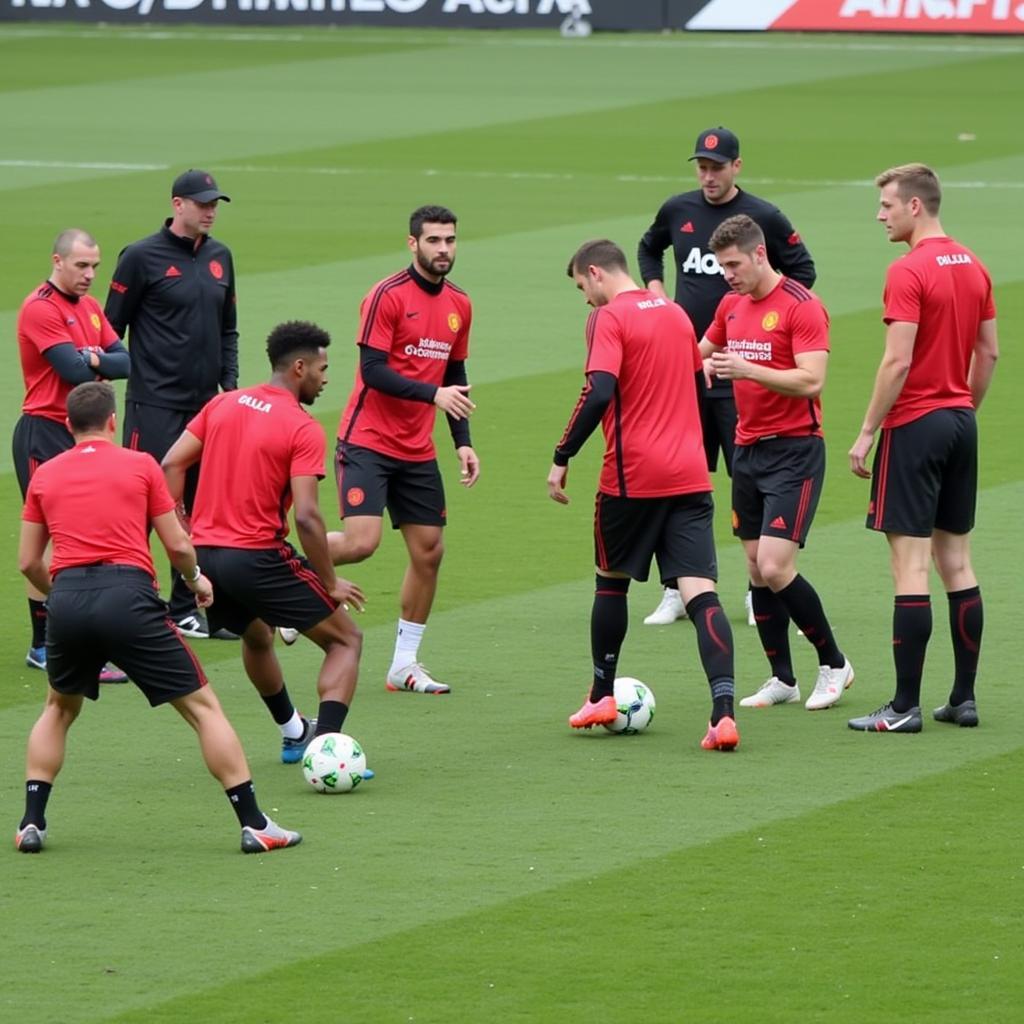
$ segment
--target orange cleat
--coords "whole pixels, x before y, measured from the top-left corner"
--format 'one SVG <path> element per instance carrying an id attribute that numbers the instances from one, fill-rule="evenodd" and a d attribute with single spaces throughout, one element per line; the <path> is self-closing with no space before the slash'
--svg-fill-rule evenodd
<path id="1" fill-rule="evenodd" d="M 733 751 L 739 744 L 739 734 L 734 720 L 730 717 L 724 717 L 715 725 L 709 724 L 708 730 L 705 736 L 701 741 L 701 748 L 708 750 Z"/>
<path id="2" fill-rule="evenodd" d="M 569 717 L 569 725 L 575 729 L 589 729 L 593 726 L 606 724 L 614 721 L 618 712 L 614 696 L 608 695 L 595 702 L 590 701 L 589 696 L 579 711 Z"/>

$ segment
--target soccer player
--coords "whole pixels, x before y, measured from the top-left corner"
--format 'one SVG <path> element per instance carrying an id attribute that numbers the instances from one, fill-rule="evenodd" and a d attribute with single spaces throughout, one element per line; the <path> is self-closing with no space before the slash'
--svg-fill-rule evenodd
<path id="1" fill-rule="evenodd" d="M 756 693 L 739 701 L 742 707 L 763 707 L 800 701 L 800 693 L 792 665 L 788 632 L 791 618 L 816 651 L 820 666 L 814 688 L 804 705 L 808 710 L 825 709 L 837 703 L 854 678 L 853 668 L 837 645 L 817 592 L 796 568 L 798 550 L 804 546 L 820 496 L 825 470 L 820 396 L 825 380 L 829 352 L 828 315 L 820 300 L 800 284 L 775 271 L 768 258 L 764 233 L 752 218 L 741 214 L 722 222 L 709 241 L 732 293 L 723 298 L 699 348 L 710 361 L 710 372 L 733 382 L 738 416 L 732 479 L 733 532 L 743 544 L 752 585 L 751 591 L 758 633 L 773 673 Z"/>
<path id="2" fill-rule="evenodd" d="M 126 332 L 132 359 L 127 395 L 123 442 L 128 447 L 148 452 L 159 462 L 191 419 L 219 390 L 228 391 L 238 387 L 238 340 L 234 267 L 230 249 L 210 234 L 221 201 L 230 202 L 209 173 L 192 168 L 177 177 L 171 187 L 172 213 L 160 230 L 128 246 L 120 253 L 105 305 L 106 316 L 123 337 Z M 177 575 L 172 573 L 171 615 L 184 635 L 200 639 L 211 636 L 206 621 Z M 187 476 L 184 507 L 191 510 L 198 475 L 195 469 Z M 214 639 L 238 639 L 232 633 L 214 631 Z"/>
<path id="3" fill-rule="evenodd" d="M 114 388 L 103 381 L 79 384 L 67 398 L 67 419 L 75 446 L 42 465 L 32 477 L 24 508 L 19 551 L 19 569 L 48 599 L 49 691 L 44 709 L 30 733 L 26 757 L 26 808 L 15 837 L 15 848 L 24 853 L 40 853 L 47 837 L 46 807 L 54 782 L 63 765 L 68 731 L 81 711 L 84 698 L 98 699 L 97 671 L 108 657 L 124 667 L 152 706 L 170 703 L 198 734 L 202 755 L 211 773 L 223 785 L 241 826 L 241 850 L 249 854 L 299 844 L 300 834 L 280 828 L 259 809 L 243 749 L 194 655 L 168 619 L 166 604 L 160 599 L 149 544 L 149 530 L 152 525 L 171 562 L 202 606 L 211 604 L 212 588 L 196 560 L 194 549 L 179 523 L 160 469 L 150 456 L 117 447 Z M 54 551 L 49 568 L 42 557 L 51 539 Z"/>
<path id="4" fill-rule="evenodd" d="M 310 322 L 290 321 L 273 328 L 266 343 L 273 376 L 267 384 L 217 395 L 194 417 L 162 461 L 172 497 L 181 502 L 188 470 L 202 459 L 191 524 L 192 540 L 218 595 L 208 614 L 211 622 L 241 635 L 243 667 L 282 732 L 281 762 L 296 763 L 315 734 L 341 732 L 356 686 L 362 635 L 345 608 L 363 609 L 363 594 L 356 585 L 336 576 L 330 557 L 317 491 L 327 465 L 324 430 L 301 406 L 312 406 L 326 384 L 328 333 Z M 272 642 L 277 624 L 298 629 L 325 651 L 318 682 L 319 712 L 315 721 L 302 717 L 292 704 Z M 295 526 L 306 557 L 299 555 L 285 539 L 289 531 L 287 515 L 294 501 Z"/>
<path id="5" fill-rule="evenodd" d="M 769 264 L 808 289 L 814 285 L 816 273 L 812 257 L 788 218 L 774 205 L 740 188 L 736 181 L 742 166 L 739 139 L 725 127 L 703 130 L 697 137 L 693 156 L 699 188 L 666 199 L 638 246 L 638 259 L 643 280 L 654 294 L 665 297 L 663 253 L 671 247 L 675 260 L 675 301 L 684 309 L 693 324 L 698 340 L 704 336 L 720 300 L 729 290 L 709 241 L 714 230 L 725 220 L 740 213 L 750 216 L 763 230 Z M 709 470 L 717 470 L 719 450 L 727 473 L 731 476 L 736 422 L 736 408 L 731 381 L 715 376 L 706 388 L 703 376 L 699 382 L 703 435 Z M 644 619 L 645 624 L 664 625 L 686 616 L 678 589 L 667 587 L 657 608 Z M 754 625 L 752 597 L 747 593 L 748 624 Z"/>
<path id="6" fill-rule="evenodd" d="M 892 242 L 908 244 L 910 250 L 888 267 L 884 292 L 885 349 L 859 435 L 849 453 L 853 474 L 872 481 L 867 527 L 887 534 L 895 592 L 892 633 L 896 678 L 894 699 L 873 713 L 848 721 L 854 730 L 889 732 L 921 731 L 920 691 L 925 654 L 932 629 L 928 563 L 933 562 L 946 589 L 955 668 L 948 702 L 933 711 L 934 720 L 970 728 L 979 724 L 974 688 L 983 631 L 983 603 L 970 555 L 970 533 L 974 526 L 977 486 L 977 432 L 975 415 L 989 387 L 999 353 L 991 277 L 976 255 L 946 235 L 939 220 L 941 188 L 934 170 L 920 163 L 891 168 L 876 177 L 881 203 L 877 217 Z M 881 436 L 871 472 L 865 464 L 880 426 Z"/>
<path id="7" fill-rule="evenodd" d="M 335 468 L 344 531 L 328 534 L 334 565 L 358 562 L 370 557 L 381 542 L 383 513 L 387 507 L 393 527 L 401 531 L 410 558 L 400 593 L 400 615 L 392 661 L 386 677 L 387 690 L 432 694 L 449 694 L 450 686 L 433 678 L 419 661 L 419 649 L 437 587 L 446 518 L 445 494 L 432 437 L 436 407 L 446 412 L 464 487 L 472 487 L 479 477 L 480 462 L 471 444 L 468 418 L 475 407 L 469 396 L 466 368 L 472 311 L 468 295 L 448 280 L 456 252 L 456 216 L 442 206 L 423 206 L 411 213 L 407 243 L 414 260 L 409 267 L 374 285 L 362 303 L 358 337 L 359 357 L 355 385 L 340 421 Z"/>
<path id="8" fill-rule="evenodd" d="M 100 262 L 100 250 L 94 238 L 86 231 L 74 228 L 62 231 L 54 241 L 50 277 L 30 293 L 22 305 L 17 320 L 17 337 L 26 393 L 13 438 L 13 460 L 23 500 L 35 469 L 45 462 L 75 445 L 66 425 L 66 399 L 72 388 L 81 382 L 128 377 L 130 356 L 94 298 L 88 294 Z M 46 671 L 46 613 L 43 595 L 28 581 L 26 585 L 32 634 L 26 662 L 29 667 Z M 106 664 L 99 675 L 102 682 L 127 682 L 127 676 L 118 668 Z"/>
<path id="9" fill-rule="evenodd" d="M 647 580 L 652 557 L 656 558 L 662 582 L 678 587 L 695 628 L 699 653 L 712 692 L 712 713 L 702 744 L 704 749 L 733 750 L 740 741 L 734 717 L 734 653 L 731 629 L 715 591 L 717 568 L 714 542 L 712 489 L 703 449 L 694 376 L 703 369 L 692 326 L 680 307 L 633 282 L 622 250 L 610 240 L 583 243 L 569 263 L 568 274 L 594 311 L 587 320 L 586 384 L 556 451 L 547 480 L 549 496 L 561 505 L 569 502 L 565 489 L 569 462 L 600 422 L 605 438 L 605 456 L 598 487 L 594 525 L 596 577 L 591 619 L 593 679 L 588 698 L 568 722 L 575 729 L 613 722 L 617 713 L 613 691 L 620 651 L 628 629 L 627 595 L 631 579 Z"/>

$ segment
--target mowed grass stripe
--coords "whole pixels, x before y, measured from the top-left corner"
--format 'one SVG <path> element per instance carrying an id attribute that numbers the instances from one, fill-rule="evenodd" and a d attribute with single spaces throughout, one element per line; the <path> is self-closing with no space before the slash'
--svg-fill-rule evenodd
<path id="1" fill-rule="evenodd" d="M 880 770 L 884 783 L 873 793 L 785 819 L 761 823 L 728 837 L 610 867 L 620 835 L 648 826 L 647 778 L 639 772 L 605 794 L 608 822 L 604 841 L 592 844 L 577 881 L 548 888 L 543 873 L 520 861 L 532 893 L 493 907 L 448 919 L 442 912 L 421 926 L 374 940 L 359 935 L 361 918 L 351 903 L 310 917 L 309 930 L 322 941 L 315 953 L 260 973 L 115 1015 L 90 1018 L 118 1024 L 172 1022 L 197 1014 L 223 1022 L 274 1019 L 272 1009 L 303 1002 L 350 1020 L 428 1024 L 455 1020 L 594 1021 L 595 1006 L 615 1007 L 615 1020 L 640 1022 L 702 1018 L 744 1021 L 975 1022 L 1012 1014 L 1024 995 L 1024 974 L 1016 922 L 1020 902 L 1019 828 L 1003 828 L 1024 758 L 1020 749 L 910 782 Z M 804 772 L 799 778 L 761 780 L 763 803 L 781 786 L 828 789 L 829 778 Z M 708 814 L 730 799 L 730 792 L 711 786 L 706 795 Z M 885 998 L 883 982 L 898 977 L 901 998 Z M 642 945 L 622 944 L 623 935 L 643 935 Z"/>

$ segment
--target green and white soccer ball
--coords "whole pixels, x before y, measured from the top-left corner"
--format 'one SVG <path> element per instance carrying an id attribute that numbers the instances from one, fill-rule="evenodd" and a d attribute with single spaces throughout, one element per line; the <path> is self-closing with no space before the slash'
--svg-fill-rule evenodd
<path id="1" fill-rule="evenodd" d="M 618 677 L 614 683 L 614 695 L 618 712 L 615 721 L 605 724 L 605 728 L 612 732 L 629 735 L 638 733 L 646 729 L 653 719 L 656 706 L 655 697 L 650 687 L 635 678 L 627 677 Z"/>
<path id="2" fill-rule="evenodd" d="M 307 782 L 318 792 L 329 793 L 345 793 L 355 789 L 362 781 L 367 767 L 365 754 L 357 740 L 343 733 L 327 733 L 315 737 L 307 747 L 302 760 L 302 771 Z"/>

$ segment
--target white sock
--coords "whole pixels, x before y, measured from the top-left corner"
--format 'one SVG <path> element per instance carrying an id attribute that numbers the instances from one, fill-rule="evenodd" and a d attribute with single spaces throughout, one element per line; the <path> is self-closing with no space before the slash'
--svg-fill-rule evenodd
<path id="1" fill-rule="evenodd" d="M 282 736 L 289 739 L 298 739 L 304 734 L 305 728 L 304 722 L 298 712 L 294 710 L 292 718 L 288 722 L 284 723 L 279 726 Z"/>
<path id="2" fill-rule="evenodd" d="M 400 618 L 398 624 L 393 659 L 389 672 L 397 672 L 405 668 L 417 660 L 418 650 L 427 624 L 413 623 Z"/>

